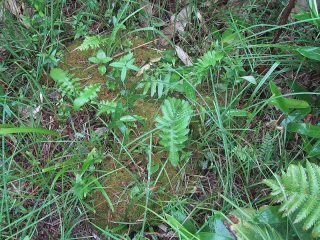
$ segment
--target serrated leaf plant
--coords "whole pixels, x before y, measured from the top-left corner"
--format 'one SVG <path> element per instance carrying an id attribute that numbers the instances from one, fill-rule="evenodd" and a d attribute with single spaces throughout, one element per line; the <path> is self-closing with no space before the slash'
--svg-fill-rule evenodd
<path id="1" fill-rule="evenodd" d="M 73 76 L 68 73 L 68 72 L 63 70 L 59 68 L 52 68 L 50 72 L 50 77 L 58 84 L 59 90 L 62 94 L 64 96 L 66 96 L 70 98 L 73 98 L 79 94 L 80 88 L 79 79 L 71 77 Z"/>
<path id="2" fill-rule="evenodd" d="M 95 99 L 97 97 L 97 93 L 100 91 L 101 85 L 99 84 L 92 84 L 88 86 L 83 89 L 80 94 L 74 101 L 74 108 L 75 110 L 79 110 L 80 108 L 91 100 Z"/>
<path id="3" fill-rule="evenodd" d="M 164 101 L 161 107 L 162 116 L 159 116 L 156 118 L 157 126 L 160 130 L 160 143 L 169 153 L 168 157 L 171 163 L 175 166 L 177 166 L 180 160 L 179 154 L 183 149 L 188 138 L 189 129 L 189 125 L 192 115 L 193 111 L 191 106 L 187 101 L 175 98 L 169 98 Z"/>
<path id="4" fill-rule="evenodd" d="M 284 172 L 280 175 L 276 174 L 274 179 L 269 179 L 264 181 L 265 184 L 272 189 L 271 196 L 275 202 L 280 203 L 280 207 L 279 211 L 283 213 L 284 216 L 291 216 L 294 224 L 302 223 L 304 231 L 312 230 L 312 237 L 320 237 L 320 207 L 319 203 L 320 199 L 320 167 L 313 163 L 307 162 L 305 167 L 298 165 L 291 164 L 288 168 L 286 172 Z"/>

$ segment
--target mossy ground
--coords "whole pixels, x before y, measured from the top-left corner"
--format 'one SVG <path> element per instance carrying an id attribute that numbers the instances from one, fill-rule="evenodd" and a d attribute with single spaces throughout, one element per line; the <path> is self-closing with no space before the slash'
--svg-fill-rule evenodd
<path id="1" fill-rule="evenodd" d="M 161 212 L 162 204 L 171 200 L 173 196 L 177 196 L 192 192 L 198 181 L 198 177 L 193 177 L 192 170 L 180 169 L 174 168 L 167 160 L 167 155 L 164 151 L 157 148 L 152 149 L 151 160 L 148 156 L 147 151 L 141 151 L 142 146 L 148 146 L 149 137 L 144 140 L 138 141 L 130 150 L 130 155 L 125 153 L 121 153 L 120 147 L 113 153 L 113 157 L 109 157 L 105 158 L 100 170 L 107 173 L 102 182 L 106 192 L 110 199 L 114 207 L 114 212 L 112 212 L 104 196 L 98 191 L 91 195 L 88 201 L 93 205 L 95 212 L 92 216 L 92 222 L 103 228 L 107 226 L 111 227 L 120 222 L 124 223 L 139 224 L 144 217 L 146 207 L 156 212 Z M 100 83 L 102 87 L 98 97 L 99 100 L 114 100 L 125 102 L 125 99 L 119 94 L 120 86 L 114 91 L 110 91 L 106 86 L 106 77 L 98 74 L 98 67 L 89 62 L 88 58 L 95 55 L 96 50 L 80 51 L 76 49 L 81 43 L 76 41 L 67 47 L 65 58 L 59 67 L 70 72 L 75 77 L 81 79 L 81 85 L 86 85 L 96 83 Z M 146 133 L 151 132 L 155 125 L 154 119 L 159 112 L 161 102 L 154 99 L 144 99 L 137 99 L 129 110 L 135 115 L 142 116 L 145 120 L 145 124 L 139 124 L 132 139 Z M 133 50 L 135 64 L 140 67 L 149 62 L 149 60 L 161 56 L 161 52 L 152 46 L 147 46 Z M 141 81 L 142 77 L 130 72 L 128 75 L 128 81 L 127 85 L 130 91 L 135 91 L 136 84 Z M 131 41 L 134 47 L 142 45 L 145 41 L 140 37 L 133 37 Z M 147 166 L 151 161 L 153 168 L 157 168 L 148 181 L 148 170 Z M 146 206 L 146 189 L 150 189 L 148 205 Z M 158 140 L 157 134 L 153 134 L 153 144 L 157 144 Z M 188 184 L 183 184 L 186 178 L 185 172 L 189 172 Z"/>

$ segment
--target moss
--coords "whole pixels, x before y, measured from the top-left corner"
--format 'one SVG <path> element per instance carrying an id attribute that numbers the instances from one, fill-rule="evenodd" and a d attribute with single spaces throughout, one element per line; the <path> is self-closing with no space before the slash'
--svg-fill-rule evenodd
<path id="1" fill-rule="evenodd" d="M 155 118 L 156 116 L 159 112 L 160 107 L 160 103 L 158 101 L 154 100 L 149 100 L 139 99 L 134 103 L 133 110 L 132 112 L 137 115 L 141 116 L 145 119 L 146 123 L 144 129 L 140 129 L 144 132 L 150 129 L 154 126 L 155 122 Z"/>
<path id="2" fill-rule="evenodd" d="M 104 184 L 105 190 L 114 205 L 115 211 L 112 212 L 104 196 L 99 192 L 93 197 L 93 206 L 96 211 L 92 221 L 97 225 L 103 228 L 107 226 L 111 227 L 116 225 L 119 222 L 126 222 L 134 225 L 141 223 L 141 219 L 143 219 L 145 210 L 144 207 L 146 200 L 147 178 L 148 180 L 147 165 L 147 160 L 145 156 L 141 154 L 134 156 L 134 159 L 143 159 L 138 165 L 132 164 L 128 164 L 125 166 L 120 163 L 116 163 L 113 159 L 107 159 L 107 160 L 103 168 L 111 173 L 106 176 Z M 160 213 L 162 209 L 160 205 L 156 202 L 162 202 L 169 201 L 173 195 L 185 194 L 185 189 L 179 188 L 182 180 L 177 170 L 170 164 L 163 165 L 166 157 L 165 153 L 159 152 L 152 156 L 153 165 L 158 165 L 158 171 L 152 174 L 150 189 L 150 199 L 148 207 L 154 211 Z M 164 165 L 164 169 L 162 172 L 161 170 Z M 155 182 L 157 178 L 159 180 Z"/>

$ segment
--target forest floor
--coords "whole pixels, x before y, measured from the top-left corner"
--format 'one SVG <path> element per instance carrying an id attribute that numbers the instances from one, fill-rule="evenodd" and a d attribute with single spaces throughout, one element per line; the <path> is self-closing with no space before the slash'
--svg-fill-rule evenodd
<path id="1" fill-rule="evenodd" d="M 10 0 L 0 12 L 0 131 L 2 156 L 0 182 L 0 239 L 7 239 L 253 239 L 243 236 L 252 232 L 240 232 L 245 222 L 252 224 L 262 215 L 277 218 L 277 224 L 291 224 L 272 211 L 278 207 L 270 194 L 274 188 L 262 181 L 284 173 L 291 165 L 317 163 L 320 155 L 320 83 L 320 62 L 319 18 L 312 9 L 296 6 L 283 22 L 287 4 L 270 1 L 172 1 L 53 1 L 49 4 L 39 1 L 22 2 Z M 286 234 L 294 239 L 307 239 L 298 234 L 296 230 L 289 230 Z M 259 239 L 264 233 L 256 231 L 255 239 Z M 273 239 L 267 227 L 259 225 Z M 278 236 L 286 233 L 276 228 Z M 253 216 L 249 222 L 246 216 Z"/>

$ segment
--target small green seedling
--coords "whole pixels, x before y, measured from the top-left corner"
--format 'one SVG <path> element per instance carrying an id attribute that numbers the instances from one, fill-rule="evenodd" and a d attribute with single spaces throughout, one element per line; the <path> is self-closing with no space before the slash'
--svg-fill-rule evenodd
<path id="1" fill-rule="evenodd" d="M 107 56 L 105 52 L 101 49 L 97 52 L 96 56 L 90 57 L 88 60 L 93 63 L 98 64 L 99 64 L 98 70 L 101 75 L 104 75 L 106 73 L 107 69 L 105 65 L 103 64 L 106 64 L 112 60 L 112 58 Z"/>
<path id="2" fill-rule="evenodd" d="M 109 65 L 112 67 L 117 68 L 121 70 L 121 76 L 120 78 L 122 82 L 124 82 L 127 74 L 128 69 L 130 70 L 139 71 L 140 69 L 140 68 L 134 65 L 135 58 L 134 58 L 132 53 L 130 53 L 126 55 L 119 59 L 119 61 L 114 62 Z"/>

